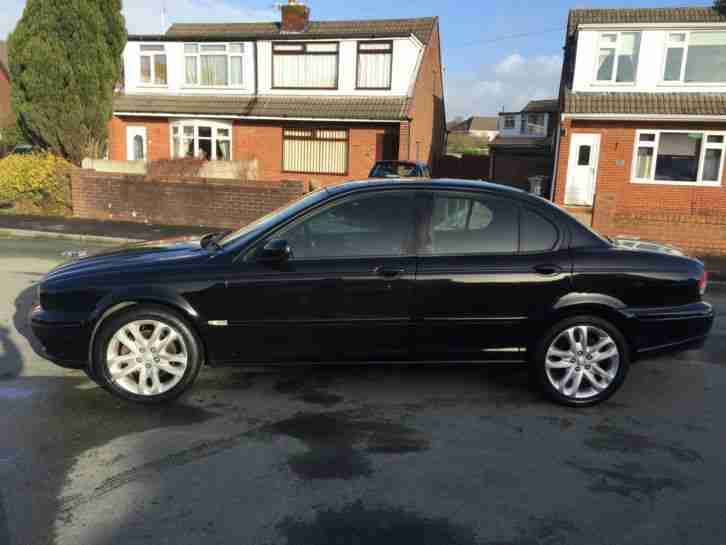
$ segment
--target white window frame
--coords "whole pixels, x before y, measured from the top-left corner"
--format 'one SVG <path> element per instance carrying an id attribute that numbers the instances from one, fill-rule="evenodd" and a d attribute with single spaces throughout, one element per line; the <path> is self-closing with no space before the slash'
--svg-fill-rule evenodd
<path id="1" fill-rule="evenodd" d="M 138 57 L 139 61 L 138 74 L 140 87 L 151 87 L 164 88 L 168 87 L 169 77 L 169 60 L 165 45 L 158 43 L 140 43 Z M 156 72 L 155 57 L 163 55 L 166 59 L 166 83 L 157 83 Z M 150 61 L 150 81 L 148 82 L 143 81 L 142 74 L 142 58 L 148 57 Z M 149 51 L 144 51 L 145 47 L 161 48 L 161 50 Z"/>
<path id="2" fill-rule="evenodd" d="M 642 32 L 635 30 L 620 30 L 616 31 L 603 31 L 598 34 L 597 46 L 595 50 L 595 61 L 592 81 L 594 86 L 635 86 L 638 80 L 638 72 L 640 68 L 640 52 L 642 44 Z M 638 49 L 636 53 L 636 63 L 634 77 L 632 82 L 616 82 L 618 72 L 622 34 L 638 34 Z M 598 74 L 600 66 L 599 58 L 601 49 L 615 49 L 615 55 L 612 73 L 609 80 L 602 80 L 598 79 Z M 604 35 L 616 35 L 616 40 L 614 44 L 604 42 Z"/>
<path id="3" fill-rule="evenodd" d="M 631 183 L 637 184 L 704 187 L 721 187 L 724 175 L 724 163 L 726 155 L 726 132 L 710 131 L 666 130 L 651 130 L 644 129 L 636 131 L 635 142 L 631 167 Z M 696 181 L 671 181 L 655 180 L 655 174 L 657 165 L 661 134 L 679 134 L 698 133 L 703 135 L 703 143 L 699 158 L 698 175 Z M 709 148 L 721 150 L 721 161 L 719 167 L 718 181 L 703 181 L 703 174 L 706 152 Z M 648 178 L 636 178 L 638 154 L 639 148 L 650 148 L 654 149 L 653 162 Z M 708 143 L 708 136 L 722 136 L 725 140 L 721 143 Z M 640 137 L 644 134 L 650 134 L 655 135 L 655 140 L 651 142 L 641 142 Z"/>
<path id="4" fill-rule="evenodd" d="M 184 127 L 193 127 L 194 131 L 193 141 L 194 143 L 194 158 L 198 157 L 200 152 L 199 141 L 199 127 L 210 127 L 212 130 L 212 156 L 206 160 L 211 161 L 216 161 L 217 148 L 216 141 L 229 141 L 230 149 L 230 154 L 229 161 L 234 161 L 233 130 L 233 124 L 224 122 L 201 119 L 183 119 L 171 123 L 170 130 L 170 154 L 173 159 L 187 157 L 184 155 L 176 155 L 174 147 L 174 133 L 177 128 L 180 140 L 180 152 L 183 148 L 183 144 L 185 139 L 184 132 Z M 218 136 L 218 129 L 229 130 L 229 138 L 223 138 Z"/>
<path id="5" fill-rule="evenodd" d="M 521 114 L 521 124 L 520 131 L 521 135 L 526 136 L 544 138 L 547 136 L 549 129 L 549 114 L 545 112 L 526 112 Z M 540 115 L 544 117 L 544 133 L 542 134 L 529 131 L 529 125 L 530 127 L 529 118 L 530 115 L 536 116 Z"/>
<path id="6" fill-rule="evenodd" d="M 502 130 L 511 131 L 515 131 L 517 128 L 517 120 L 516 122 L 517 116 L 514 114 L 508 114 L 502 116 Z M 512 127 L 507 126 L 507 121 L 511 121 Z"/>
<path id="7" fill-rule="evenodd" d="M 183 66 L 184 76 L 184 88 L 219 89 L 241 89 L 245 88 L 245 44 L 240 42 L 184 42 L 183 49 L 184 62 Z M 227 56 L 227 85 L 205 85 L 201 83 L 201 57 L 206 55 L 217 56 Z M 241 73 L 243 81 L 239 84 L 232 84 L 232 58 L 240 58 L 242 61 Z M 196 58 L 196 83 L 188 83 L 186 76 L 186 64 L 188 58 Z M 200 48 L 203 46 L 225 46 L 225 52 L 207 52 L 203 53 Z M 195 46 L 197 49 L 196 53 L 186 53 L 187 46 Z M 242 52 L 233 52 L 229 47 L 232 46 L 241 46 Z"/>
<path id="8" fill-rule="evenodd" d="M 684 82 L 688 58 L 691 36 L 694 33 L 726 33 L 726 30 L 682 30 L 674 29 L 667 31 L 665 39 L 662 57 L 662 64 L 660 72 L 660 86 L 673 87 L 722 87 L 726 86 L 726 81 L 722 82 Z M 667 66 L 667 61 L 668 49 L 676 46 L 681 45 L 684 51 L 679 80 L 677 81 L 667 81 L 665 78 L 665 73 Z M 671 35 L 680 34 L 685 35 L 685 42 L 679 42 L 671 41 Z"/>

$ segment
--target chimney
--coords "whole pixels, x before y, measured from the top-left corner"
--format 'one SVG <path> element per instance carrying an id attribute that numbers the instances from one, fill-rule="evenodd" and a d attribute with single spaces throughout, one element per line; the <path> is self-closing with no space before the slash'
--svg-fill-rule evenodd
<path id="1" fill-rule="evenodd" d="M 288 0 L 288 4 L 281 6 L 282 17 L 281 28 L 282 32 L 306 32 L 309 22 L 310 10 L 308 6 L 298 3 L 297 0 Z"/>

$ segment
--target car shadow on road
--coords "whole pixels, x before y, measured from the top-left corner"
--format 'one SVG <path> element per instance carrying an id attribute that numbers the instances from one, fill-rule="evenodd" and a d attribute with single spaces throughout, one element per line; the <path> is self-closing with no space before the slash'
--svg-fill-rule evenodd
<path id="1" fill-rule="evenodd" d="M 28 319 L 28 315 L 35 299 L 36 285 L 33 284 L 22 291 L 15 299 L 15 310 L 13 318 L 13 325 L 16 331 L 26 339 L 36 355 L 44 358 L 42 345 L 33 333 Z"/>
<path id="2" fill-rule="evenodd" d="M 10 329 L 0 326 L 0 381 L 9 380 L 13 379 L 20 375 L 23 367 L 23 363 L 22 356 L 15 344 L 10 338 Z"/>

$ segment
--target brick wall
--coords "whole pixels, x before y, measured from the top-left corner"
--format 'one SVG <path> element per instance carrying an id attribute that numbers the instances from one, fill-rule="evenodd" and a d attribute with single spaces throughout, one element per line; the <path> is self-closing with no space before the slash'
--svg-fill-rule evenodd
<path id="1" fill-rule="evenodd" d="M 0 67 L 0 122 L 9 115 L 11 110 L 10 93 L 11 93 L 10 86 L 10 82 L 4 70 Z"/>
<path id="2" fill-rule="evenodd" d="M 259 164 L 258 177 L 262 181 L 296 180 L 311 182 L 316 186 L 337 184 L 349 180 L 367 178 L 375 161 L 384 158 L 387 135 L 398 134 L 399 124 L 383 125 L 361 124 L 347 127 L 349 131 L 349 166 L 347 175 L 292 174 L 282 171 L 282 132 L 283 128 L 280 124 L 257 122 L 235 121 L 233 125 L 233 160 L 257 159 Z M 114 117 L 109 125 L 109 159 L 114 160 L 127 160 L 126 130 L 128 126 L 144 126 L 147 130 L 148 159 L 153 160 L 170 158 L 171 148 L 169 122 L 168 118 L 122 118 Z"/>
<path id="3" fill-rule="evenodd" d="M 529 178 L 535 176 L 544 176 L 551 180 L 554 164 L 554 155 L 538 155 L 531 152 L 519 152 L 500 149 L 496 149 L 491 152 L 493 170 L 492 181 L 520 188 L 529 191 Z M 545 188 L 547 197 L 550 189 Z"/>
<path id="4" fill-rule="evenodd" d="M 126 128 L 132 126 L 146 127 L 147 137 L 147 157 L 152 160 L 169 159 L 171 155 L 171 146 L 169 122 L 167 118 L 139 117 L 127 117 L 123 118 L 114 117 L 109 123 L 109 160 L 128 160 Z"/>
<path id="5" fill-rule="evenodd" d="M 426 50 L 419 71 L 415 86 L 414 97 L 409 114 L 412 119 L 408 133 L 409 139 L 407 146 L 402 137 L 401 143 L 400 158 L 404 160 L 418 160 L 426 162 L 433 167 L 443 154 L 443 148 L 445 140 L 445 113 L 443 95 L 443 76 L 441 58 L 439 27 L 437 22 Z"/>
<path id="6" fill-rule="evenodd" d="M 302 182 L 246 182 L 230 183 L 226 180 L 193 179 L 182 181 L 166 178 L 150 181 L 145 176 L 102 173 L 78 169 L 72 177 L 72 198 L 75 217 L 173 225 L 187 225 L 234 228 L 244 225 L 285 204 L 305 194 L 308 187 Z"/>
<path id="7" fill-rule="evenodd" d="M 601 135 L 601 146 L 596 189 L 596 197 L 593 212 L 593 227 L 603 234 L 611 236 L 628 235 L 673 244 L 697 255 L 726 255 L 726 192 L 723 181 L 721 187 L 707 187 L 635 184 L 630 183 L 636 130 L 659 129 L 692 131 L 711 130 L 724 130 L 724 124 L 682 123 L 602 122 L 565 120 L 567 135 L 561 142 L 555 202 L 564 204 L 571 135 L 578 133 L 596 133 Z"/>

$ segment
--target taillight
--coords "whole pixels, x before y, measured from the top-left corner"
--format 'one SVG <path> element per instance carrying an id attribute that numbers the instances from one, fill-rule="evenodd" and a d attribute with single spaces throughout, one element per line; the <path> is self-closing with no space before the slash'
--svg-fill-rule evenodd
<path id="1" fill-rule="evenodd" d="M 699 280 L 699 289 L 702 297 L 705 293 L 707 288 L 708 282 L 708 272 L 704 270 L 703 274 L 702 275 Z"/>

